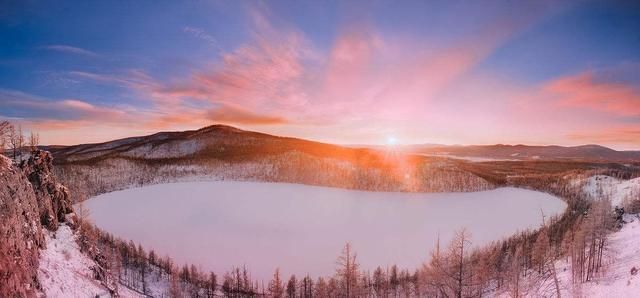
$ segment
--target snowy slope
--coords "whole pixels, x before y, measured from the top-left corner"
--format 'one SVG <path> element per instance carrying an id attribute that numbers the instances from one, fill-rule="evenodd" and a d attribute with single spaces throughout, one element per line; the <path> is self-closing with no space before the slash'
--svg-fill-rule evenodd
<path id="1" fill-rule="evenodd" d="M 583 191 L 594 199 L 608 196 L 611 198 L 611 202 L 613 206 L 621 206 L 625 200 L 628 200 L 640 198 L 640 177 L 638 178 L 627 180 L 620 180 L 613 177 L 602 175 L 595 175 L 587 179 L 583 187 Z"/>
<path id="2" fill-rule="evenodd" d="M 89 258 L 80 252 L 79 248 L 75 240 L 75 236 L 70 228 L 65 225 L 61 225 L 57 232 L 46 232 L 47 249 L 41 250 L 40 262 L 38 273 L 38 278 L 42 286 L 44 297 L 109 297 L 108 291 L 101 285 L 99 281 L 94 279 L 91 267 L 96 264 Z M 121 297 L 141 297 L 140 295 L 128 290 L 124 286 L 119 289 Z"/>
<path id="3" fill-rule="evenodd" d="M 640 269 L 640 215 L 625 215 L 625 224 L 621 230 L 611 234 L 604 255 L 604 268 L 601 273 L 588 282 L 575 284 L 572 281 L 570 260 L 562 259 L 555 262 L 555 266 L 561 293 L 561 297 L 594 297 L 627 298 L 640 297 L 640 271 L 632 275 L 631 271 L 633 267 Z M 552 278 L 540 277 L 536 272 L 530 272 L 528 276 L 521 281 L 523 297 L 556 297 L 555 285 Z M 502 291 L 489 296 L 505 298 L 511 297 L 508 292 Z"/>
<path id="4" fill-rule="evenodd" d="M 578 285 L 571 285 L 571 269 L 566 263 L 562 261 L 557 264 L 559 278 L 562 285 L 562 297 L 640 297 L 640 271 L 632 276 L 631 269 L 635 267 L 640 270 L 640 217 L 637 215 L 627 215 L 625 219 L 626 223 L 621 230 L 612 234 L 607 251 L 607 263 L 603 276 L 596 278 L 592 281 Z"/>

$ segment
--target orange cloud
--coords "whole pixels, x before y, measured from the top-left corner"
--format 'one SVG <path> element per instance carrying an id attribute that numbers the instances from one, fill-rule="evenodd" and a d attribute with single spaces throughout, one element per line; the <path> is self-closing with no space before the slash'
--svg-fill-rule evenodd
<path id="1" fill-rule="evenodd" d="M 585 108 L 611 113 L 622 116 L 640 116 L 640 92 L 632 87 L 624 84 L 600 82 L 596 81 L 595 73 L 589 72 L 577 75 L 559 79 L 551 82 L 544 87 L 545 91 L 556 95 L 560 97 L 560 104 L 565 106 Z"/>

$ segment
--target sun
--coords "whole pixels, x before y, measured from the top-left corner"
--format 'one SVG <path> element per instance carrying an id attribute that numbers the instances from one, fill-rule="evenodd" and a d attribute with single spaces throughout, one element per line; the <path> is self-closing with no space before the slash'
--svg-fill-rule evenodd
<path id="1" fill-rule="evenodd" d="M 397 139 L 393 136 L 388 136 L 386 142 L 387 146 L 393 146 L 397 145 Z"/>

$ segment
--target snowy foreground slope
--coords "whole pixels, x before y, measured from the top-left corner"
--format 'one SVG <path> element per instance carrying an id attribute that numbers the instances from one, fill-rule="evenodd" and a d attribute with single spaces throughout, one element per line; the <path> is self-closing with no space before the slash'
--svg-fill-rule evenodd
<path id="1" fill-rule="evenodd" d="M 610 240 L 607 252 L 607 259 L 608 263 L 602 276 L 598 277 L 591 281 L 582 284 L 572 285 L 571 280 L 571 272 L 570 265 L 563 261 L 561 261 L 556 264 L 560 281 L 563 286 L 562 291 L 563 297 L 640 297 L 640 271 L 633 272 L 633 268 L 640 270 L 640 216 L 636 215 L 625 215 L 625 224 L 621 230 L 612 234 Z"/>
<path id="2" fill-rule="evenodd" d="M 611 234 L 605 253 L 605 263 L 604 270 L 590 281 L 583 283 L 572 283 L 571 262 L 564 259 L 555 262 L 561 297 L 598 297 L 625 298 L 640 297 L 640 271 L 636 272 L 632 269 L 640 270 L 640 215 L 625 215 L 623 228 Z M 522 283 L 525 289 L 523 297 L 555 297 L 556 289 L 552 278 L 544 278 L 532 272 Z M 508 292 L 496 293 L 495 297 L 512 297 Z"/>
<path id="3" fill-rule="evenodd" d="M 93 278 L 93 273 L 91 269 L 96 264 L 89 257 L 81 252 L 75 240 L 75 236 L 70 228 L 66 225 L 61 225 L 57 232 L 46 232 L 47 249 L 41 250 L 40 263 L 38 270 L 38 278 L 44 292 L 39 296 L 46 297 L 110 297 L 108 290 L 101 285 L 99 281 Z M 121 297 L 145 297 L 129 290 L 123 286 L 119 286 L 119 292 Z"/>

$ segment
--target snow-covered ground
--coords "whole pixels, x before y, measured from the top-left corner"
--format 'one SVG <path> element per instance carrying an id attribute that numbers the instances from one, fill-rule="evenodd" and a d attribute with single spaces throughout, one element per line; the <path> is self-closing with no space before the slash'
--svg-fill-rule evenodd
<path id="1" fill-rule="evenodd" d="M 99 281 L 93 278 L 93 273 L 91 269 L 96 264 L 89 258 L 80 252 L 79 248 L 75 240 L 75 236 L 70 228 L 65 225 L 61 225 L 57 232 L 46 231 L 46 238 L 47 248 L 40 251 L 40 263 L 38 271 L 38 278 L 41 284 L 43 291 L 42 296 L 54 298 L 59 297 L 108 297 L 110 296 L 106 288 L 101 285 Z M 121 297 L 140 297 L 142 296 L 121 286 L 119 290 Z"/>
<path id="2" fill-rule="evenodd" d="M 118 236 L 138 242 L 148 249 L 154 249 L 161 255 L 169 254 L 179 263 L 187 262 L 202 265 L 203 269 L 224 272 L 235 266 L 247 265 L 257 279 L 269 279 L 278 265 L 284 274 L 310 275 L 315 276 L 332 274 L 335 269 L 335 259 L 346 242 L 350 242 L 358 253 L 358 259 L 364 269 L 373 270 L 377 266 L 394 265 L 411 269 L 425 261 L 429 252 L 435 245 L 439 236 L 442 243 L 447 243 L 455 231 L 464 227 L 471 231 L 473 244 L 480 245 L 511 235 L 520 230 L 539 227 L 542 223 L 541 209 L 546 217 L 563 212 L 566 206 L 564 202 L 548 194 L 516 188 L 502 188 L 489 191 L 466 193 L 401 193 L 357 191 L 295 184 L 220 181 L 216 182 L 190 182 L 155 185 L 104 194 L 93 198 L 84 203 L 96 225 Z"/>
<path id="3" fill-rule="evenodd" d="M 632 268 L 640 269 L 640 215 L 625 215 L 625 223 L 622 229 L 611 234 L 604 252 L 604 268 L 589 282 L 575 284 L 572 282 L 570 261 L 563 259 L 555 262 L 556 269 L 561 293 L 561 297 L 588 297 L 631 298 L 640 297 L 640 271 L 632 274 Z M 555 285 L 550 277 L 542 280 L 534 273 L 523 280 L 524 292 L 524 297 L 556 297 Z M 500 292 L 495 297 L 511 297 L 505 292 Z"/>
<path id="4" fill-rule="evenodd" d="M 626 223 L 621 230 L 612 234 L 610 239 L 609 246 L 606 251 L 606 266 L 601 276 L 597 276 L 594 280 L 582 284 L 574 285 L 571 282 L 571 268 L 566 262 L 562 261 L 557 262 L 558 274 L 559 279 L 562 285 L 562 297 L 608 297 L 625 298 L 640 297 L 640 216 L 636 215 L 626 215 L 625 218 Z M 636 274 L 632 274 L 632 268 L 639 270 Z"/>
<path id="5" fill-rule="evenodd" d="M 621 206 L 625 200 L 637 199 L 640 198 L 640 177 L 628 180 L 621 180 L 613 177 L 602 175 L 597 175 L 587 178 L 583 187 L 583 191 L 595 199 L 607 196 L 610 198 L 613 206 Z"/>

